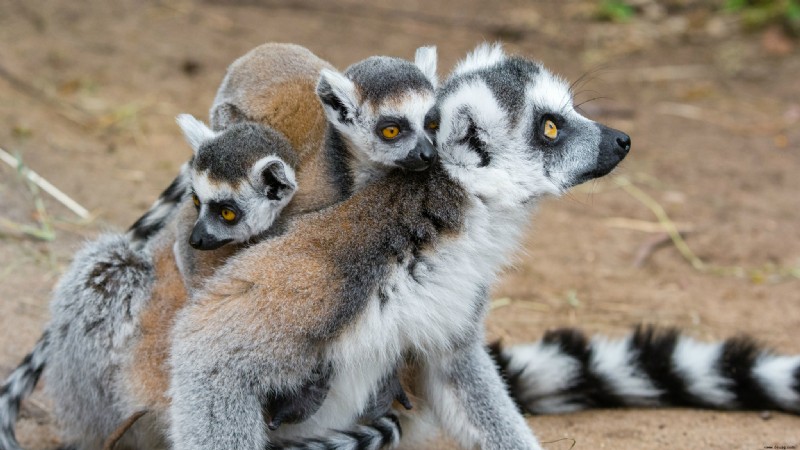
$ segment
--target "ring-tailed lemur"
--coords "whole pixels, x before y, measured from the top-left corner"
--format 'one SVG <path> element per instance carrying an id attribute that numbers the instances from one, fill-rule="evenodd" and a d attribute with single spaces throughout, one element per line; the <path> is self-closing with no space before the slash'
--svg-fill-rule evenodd
<path id="1" fill-rule="evenodd" d="M 560 194 L 575 185 L 609 173 L 631 149 L 629 136 L 584 118 L 571 107 L 568 87 L 538 64 L 523 59 L 506 57 L 499 48 L 485 47 L 472 54 L 445 84 L 437 100 L 439 161 L 424 173 L 394 172 L 372 181 L 345 201 L 323 211 L 297 218 L 283 235 L 248 248 L 234 256 L 209 279 L 179 316 L 171 334 L 169 407 L 170 437 L 175 449 L 260 449 L 277 438 L 312 437 L 321 430 L 344 428 L 355 422 L 382 382 L 398 366 L 417 383 L 409 388 L 431 409 L 444 429 L 465 448 L 512 449 L 541 448 L 509 396 L 483 344 L 483 320 L 487 307 L 487 290 L 519 242 L 535 204 L 541 196 Z M 272 392 L 292 391 L 320 362 L 330 364 L 333 372 L 329 394 L 318 411 L 306 421 L 269 434 L 263 428 L 262 410 Z M 421 412 L 405 412 L 407 434 Z M 270 265 L 257 264 L 270 254 Z"/>
<path id="2" fill-rule="evenodd" d="M 234 123 L 219 133 L 214 132 L 191 115 L 179 115 L 177 120 L 194 152 L 190 167 L 192 198 L 199 215 L 187 236 L 179 233 L 175 245 L 176 262 L 190 292 L 204 281 L 195 269 L 198 252 L 189 251 L 188 246 L 200 250 L 213 250 L 228 244 L 252 244 L 264 238 L 281 211 L 291 199 L 297 187 L 294 173 L 295 155 L 289 143 L 276 131 L 258 124 L 247 122 Z M 269 418 L 268 427 L 273 431 L 284 423 L 301 422 L 315 412 L 327 394 L 330 371 L 323 368 L 317 368 L 298 392 L 272 397 L 266 414 Z M 375 406 L 376 412 L 373 416 L 380 425 L 388 412 L 392 401 L 397 400 L 407 409 L 412 408 L 395 375 L 388 380 L 381 392 L 387 401 Z"/>
<path id="3" fill-rule="evenodd" d="M 287 136 L 298 154 L 297 179 L 301 189 L 283 214 L 299 214 L 338 201 L 360 182 L 381 171 L 379 166 L 390 161 L 379 153 L 385 150 L 398 157 L 391 162 L 414 170 L 422 168 L 416 160 L 431 159 L 433 147 L 423 138 L 431 121 L 425 114 L 432 104 L 435 81 L 435 49 L 426 47 L 417 51 L 417 66 L 395 58 L 373 58 L 352 66 L 344 76 L 329 70 L 319 87 L 320 100 L 314 93 L 319 70 L 328 66 L 305 49 L 291 45 L 269 44 L 259 47 L 233 64 L 226 78 L 211 114 L 239 99 L 221 94 L 239 90 L 249 92 L 270 106 L 264 111 L 243 103 L 237 106 L 246 116 L 272 126 Z M 13 373 L 0 398 L 0 441 L 12 449 L 18 448 L 12 432 L 20 400 L 32 390 L 46 360 L 48 372 L 55 373 L 47 387 L 55 402 L 56 414 L 62 418 L 67 441 L 80 443 L 83 448 L 98 448 L 121 421 L 140 408 L 142 399 L 135 394 L 139 386 L 123 386 L 131 373 L 120 373 L 131 361 L 132 354 L 148 353 L 148 324 L 157 329 L 167 328 L 186 294 L 178 278 L 172 251 L 177 217 L 156 211 L 163 219 L 168 217 L 174 224 L 140 251 L 130 236 L 107 236 L 87 246 L 77 257 L 55 291 L 52 320 L 47 330 L 57 328 L 57 334 L 47 333 L 31 356 Z M 311 75 L 310 93 L 322 118 L 320 103 L 338 101 L 340 93 L 326 88 L 325 80 L 335 80 L 336 87 L 350 86 L 349 97 L 342 99 L 352 111 L 326 133 L 313 120 L 316 113 L 305 95 Z M 157 366 L 163 359 L 164 347 L 151 348 L 146 367 Z M 362 150 L 354 145 L 380 132 L 381 142 Z M 154 448 L 165 443 L 145 433 L 144 447 Z M 278 73 L 272 80 L 257 75 L 265 66 Z M 279 89 L 289 86 L 289 96 L 281 96 Z M 378 123 L 381 117 L 399 121 Z M 149 304 L 153 308 L 143 312 L 138 309 Z M 341 110 L 337 103 L 325 107 Z M 317 127 L 309 129 L 307 119 Z M 159 220 L 139 221 L 154 224 Z M 382 93 L 382 99 L 370 94 Z M 172 186 L 186 186 L 178 181 Z M 236 85 L 237 81 L 253 85 Z M 165 279 L 166 288 L 158 284 Z"/>
<path id="4" fill-rule="evenodd" d="M 716 343 L 703 343 L 682 335 L 676 329 L 641 326 L 622 339 L 610 339 L 598 336 L 588 340 L 578 329 L 559 329 L 548 332 L 540 342 L 502 349 L 497 345 L 493 346 L 493 355 L 507 380 L 512 396 L 523 411 L 534 414 L 565 413 L 589 408 L 678 406 L 733 410 L 775 410 L 800 414 L 800 356 L 782 356 L 760 347 L 749 337 L 737 337 Z"/>
<path id="5" fill-rule="evenodd" d="M 195 154 L 189 162 L 190 190 L 197 220 L 183 227 L 175 243 L 176 262 L 188 285 L 201 282 L 197 266 L 201 261 L 207 263 L 207 258 L 199 258 L 200 252 L 189 250 L 215 250 L 227 244 L 240 245 L 257 240 L 267 232 L 298 189 L 295 174 L 297 156 L 289 142 L 278 132 L 271 128 L 252 122 L 236 123 L 216 134 L 204 124 L 188 114 L 178 115 L 177 121 Z"/>

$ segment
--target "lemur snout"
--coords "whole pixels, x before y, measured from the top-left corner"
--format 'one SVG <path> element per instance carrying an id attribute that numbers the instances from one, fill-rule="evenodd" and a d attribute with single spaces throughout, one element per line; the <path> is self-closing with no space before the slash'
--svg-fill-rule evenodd
<path id="1" fill-rule="evenodd" d="M 413 171 L 422 171 L 428 169 L 435 160 L 437 156 L 437 152 L 430 140 L 425 137 L 420 137 L 414 149 L 409 153 L 405 159 L 396 161 L 397 165 L 405 169 Z"/>
<path id="2" fill-rule="evenodd" d="M 189 244 L 194 248 L 200 250 L 214 250 L 219 248 L 228 243 L 233 242 L 231 238 L 221 240 L 210 234 L 206 228 L 200 224 L 198 224 L 193 229 L 189 239 Z"/>
<path id="3" fill-rule="evenodd" d="M 616 142 L 625 155 L 629 152 L 631 145 L 631 141 L 630 137 L 626 134 L 620 131 L 614 130 L 618 135 L 616 139 Z"/>
<path id="4" fill-rule="evenodd" d="M 601 126 L 601 139 L 598 157 L 596 166 L 592 174 L 596 178 L 607 174 L 617 166 L 628 153 L 631 147 L 631 140 L 628 135 L 618 130 L 609 127 Z"/>

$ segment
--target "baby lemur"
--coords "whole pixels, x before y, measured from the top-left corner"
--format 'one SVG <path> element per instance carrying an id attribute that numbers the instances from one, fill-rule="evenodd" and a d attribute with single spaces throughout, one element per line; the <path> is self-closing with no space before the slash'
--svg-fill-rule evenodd
<path id="1" fill-rule="evenodd" d="M 190 291 L 201 284 L 203 280 L 195 271 L 197 252 L 191 251 L 187 246 L 197 250 L 214 250 L 225 245 L 253 244 L 264 238 L 282 210 L 288 204 L 297 188 L 294 171 L 296 156 L 287 140 L 273 129 L 251 122 L 236 122 L 217 134 L 189 114 L 178 115 L 177 121 L 195 154 L 189 164 L 189 174 L 191 178 L 191 199 L 198 213 L 190 233 L 179 233 L 175 245 L 175 260 Z M 313 373 L 309 381 L 294 393 L 275 395 L 268 408 L 269 428 L 274 431 L 283 423 L 295 423 L 304 420 L 316 411 L 327 394 L 330 371 L 321 368 Z M 389 402 L 376 407 L 376 419 L 388 412 L 392 400 L 397 400 L 408 410 L 412 405 L 401 388 L 397 376 L 387 380 L 382 391 Z"/>

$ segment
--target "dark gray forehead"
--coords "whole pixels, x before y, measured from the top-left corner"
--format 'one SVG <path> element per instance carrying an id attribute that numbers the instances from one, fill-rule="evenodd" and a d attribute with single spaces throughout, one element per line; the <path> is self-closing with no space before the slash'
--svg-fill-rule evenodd
<path id="1" fill-rule="evenodd" d="M 193 168 L 198 171 L 208 171 L 209 178 L 234 184 L 248 177 L 252 166 L 259 160 L 267 156 L 274 155 L 279 157 L 294 169 L 298 161 L 295 152 L 288 140 L 280 133 L 273 129 L 259 124 L 245 122 L 232 125 L 214 138 L 202 144 L 193 162 Z"/>
<path id="2" fill-rule="evenodd" d="M 375 104 L 379 103 L 385 99 L 398 96 L 410 91 L 434 91 L 433 86 L 416 65 L 404 59 L 381 56 L 375 56 L 354 64 L 347 68 L 345 75 L 356 84 L 364 99 Z"/>
<path id="3" fill-rule="evenodd" d="M 438 98 L 443 99 L 454 92 L 465 83 L 480 79 L 486 84 L 500 105 L 509 115 L 512 122 L 516 122 L 523 111 L 525 102 L 524 96 L 526 86 L 532 82 L 536 76 L 541 73 L 541 64 L 517 57 L 509 57 L 494 65 L 462 75 L 458 75 L 447 80 L 438 93 Z"/>

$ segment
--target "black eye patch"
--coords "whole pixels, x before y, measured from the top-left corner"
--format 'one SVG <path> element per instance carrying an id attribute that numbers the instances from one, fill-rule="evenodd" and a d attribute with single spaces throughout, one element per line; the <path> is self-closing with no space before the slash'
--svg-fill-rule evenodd
<path id="1" fill-rule="evenodd" d="M 465 137 L 458 141 L 459 144 L 466 144 L 471 149 L 477 153 L 481 161 L 478 165 L 478 167 L 486 167 L 491 161 L 491 157 L 489 153 L 486 149 L 486 143 L 482 140 L 478 134 L 478 129 L 472 118 L 469 118 L 469 125 Z"/>
<path id="2" fill-rule="evenodd" d="M 403 117 L 394 117 L 384 116 L 379 118 L 376 124 L 375 131 L 378 136 L 383 138 L 382 131 L 384 128 L 391 127 L 397 127 L 399 130 L 399 134 L 398 138 L 402 137 L 406 133 L 411 130 L 411 125 L 407 118 Z"/>
<path id="3" fill-rule="evenodd" d="M 236 205 L 231 202 L 225 202 L 213 201 L 208 203 L 209 213 L 215 217 L 222 218 L 223 210 L 227 210 L 232 211 L 235 215 L 235 219 L 230 221 L 220 220 L 223 224 L 230 226 L 236 225 L 242 218 L 243 214 L 240 209 Z"/>

